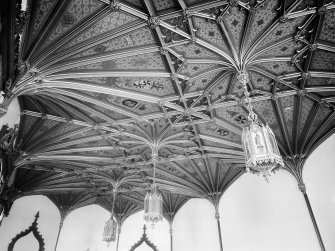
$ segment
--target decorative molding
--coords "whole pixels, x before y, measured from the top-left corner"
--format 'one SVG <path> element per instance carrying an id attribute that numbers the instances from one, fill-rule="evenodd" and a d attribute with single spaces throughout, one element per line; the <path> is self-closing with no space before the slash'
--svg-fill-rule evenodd
<path id="1" fill-rule="evenodd" d="M 28 235 L 31 231 L 39 243 L 39 247 L 38 251 L 44 251 L 45 249 L 45 245 L 44 240 L 42 236 L 38 230 L 37 223 L 37 221 L 39 217 L 39 212 L 37 212 L 36 216 L 35 214 L 35 219 L 30 227 L 18 234 L 13 238 L 11 242 L 8 246 L 8 251 L 12 251 L 14 250 L 14 246 L 19 239 L 27 235 Z"/>
<path id="2" fill-rule="evenodd" d="M 143 233 L 141 239 L 130 248 L 130 251 L 133 251 L 136 250 L 144 241 L 152 250 L 157 251 L 158 251 L 157 247 L 152 243 L 149 240 L 146 233 L 146 225 L 144 225 L 143 228 Z"/>

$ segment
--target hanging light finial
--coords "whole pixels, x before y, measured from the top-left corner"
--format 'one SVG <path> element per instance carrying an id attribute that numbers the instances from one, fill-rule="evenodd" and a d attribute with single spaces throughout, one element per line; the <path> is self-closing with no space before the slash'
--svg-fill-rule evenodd
<path id="1" fill-rule="evenodd" d="M 109 246 L 110 242 L 114 242 L 116 240 L 117 228 L 117 223 L 115 219 L 114 218 L 114 207 L 117 191 L 117 185 L 113 186 L 113 194 L 112 211 L 110 219 L 105 223 L 105 224 L 103 236 L 103 241 L 106 241 L 108 246 Z"/>
<path id="2" fill-rule="evenodd" d="M 248 91 L 247 83 L 249 82 L 249 78 L 247 72 L 243 71 L 239 73 L 237 78 L 240 83 L 243 84 L 244 89 L 245 99 L 244 97 L 246 107 L 249 113 L 248 116 L 248 126 L 243 128 L 242 139 L 246 161 L 246 170 L 255 173 L 261 173 L 267 181 L 270 173 L 281 166 L 284 166 L 284 164 L 278 148 L 275 136 L 270 127 L 259 122 L 257 115 L 254 113 L 252 104 L 251 103 L 250 93 Z"/>
<path id="3" fill-rule="evenodd" d="M 151 189 L 147 193 L 145 197 L 144 204 L 144 219 L 147 223 L 151 222 L 153 228 L 154 224 L 163 219 L 163 202 L 162 197 L 157 188 L 155 181 L 155 173 L 156 163 L 158 160 L 158 151 L 153 151 L 152 155 L 153 169 L 154 174 L 153 177 L 153 184 L 151 185 Z"/>

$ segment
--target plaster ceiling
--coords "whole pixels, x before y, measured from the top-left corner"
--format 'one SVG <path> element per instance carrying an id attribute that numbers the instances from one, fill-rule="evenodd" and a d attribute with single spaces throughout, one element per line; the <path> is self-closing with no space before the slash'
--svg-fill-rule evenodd
<path id="1" fill-rule="evenodd" d="M 259 1 L 135 0 L 112 1 L 98 0 L 33 0 L 28 3 L 29 18 L 23 34 L 21 47 L 22 67 L 21 74 L 12 85 L 12 95 L 6 102 L 19 96 L 21 115 L 17 145 L 20 152 L 14 163 L 17 169 L 14 183 L 19 195 L 40 194 L 48 195 L 63 212 L 88 204 L 97 203 L 111 210 L 110 198 L 113 184 L 119 183 L 120 208 L 133 213 L 141 209 L 144 195 L 153 176 L 151 153 L 158 148 L 157 183 L 163 193 L 166 215 L 173 215 L 191 197 L 204 198 L 216 205 L 227 188 L 244 173 L 244 156 L 240 138 L 247 114 L 243 101 L 242 87 L 237 80 L 238 72 L 247 70 L 250 79 L 249 88 L 255 110 L 261 120 L 273 129 L 288 170 L 302 183 L 302 170 L 305 159 L 315 147 L 334 132 L 335 69 L 335 5 L 332 1 L 270 0 Z"/>

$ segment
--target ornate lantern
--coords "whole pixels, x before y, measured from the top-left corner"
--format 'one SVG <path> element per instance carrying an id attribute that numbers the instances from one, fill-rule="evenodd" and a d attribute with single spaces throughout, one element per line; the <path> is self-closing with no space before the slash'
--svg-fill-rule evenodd
<path id="1" fill-rule="evenodd" d="M 273 171 L 284 165 L 282 158 L 280 154 L 274 134 L 269 126 L 263 124 L 258 120 L 257 115 L 253 112 L 253 108 L 251 104 L 251 99 L 247 87 L 248 80 L 248 76 L 246 72 L 242 72 L 238 77 L 239 82 L 243 84 L 244 88 L 245 100 L 246 106 L 249 112 L 248 119 L 249 123 L 248 126 L 243 128 L 242 139 L 246 161 L 246 170 L 255 173 L 261 173 L 267 181 L 271 171 Z"/>
<path id="2" fill-rule="evenodd" d="M 105 224 L 103 235 L 103 239 L 102 240 L 107 242 L 109 247 L 110 242 L 114 242 L 116 240 L 117 230 L 118 225 L 115 219 L 114 218 L 114 207 L 116 195 L 116 189 L 114 189 L 113 192 L 112 213 L 110 218 Z"/>
<path id="3" fill-rule="evenodd" d="M 163 202 L 161 194 L 159 193 L 155 184 L 153 184 L 151 190 L 152 191 L 148 191 L 145 197 L 144 204 L 144 220 L 148 222 L 151 222 L 154 227 L 154 224 L 163 219 Z"/>
<path id="4" fill-rule="evenodd" d="M 154 227 L 154 224 L 163 219 L 163 202 L 161 194 L 159 192 L 155 183 L 155 170 L 157 158 L 158 154 L 153 154 L 152 158 L 154 163 L 153 166 L 154 175 L 153 178 L 153 183 L 150 191 L 148 191 L 145 197 L 144 204 L 144 220 L 149 223 L 150 222 L 152 223 L 152 227 Z"/>
<path id="5" fill-rule="evenodd" d="M 113 215 L 112 215 L 110 219 L 106 222 L 104 229 L 103 237 L 103 241 L 106 241 L 108 244 L 108 246 L 110 242 L 114 242 L 116 240 L 117 228 L 117 222 L 114 220 Z"/>

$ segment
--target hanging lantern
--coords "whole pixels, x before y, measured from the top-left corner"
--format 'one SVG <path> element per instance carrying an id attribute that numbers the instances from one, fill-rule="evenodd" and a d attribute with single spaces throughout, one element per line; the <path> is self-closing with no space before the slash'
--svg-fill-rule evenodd
<path id="1" fill-rule="evenodd" d="M 273 171 L 284 165 L 283 161 L 278 148 L 275 136 L 270 127 L 259 122 L 257 116 L 253 111 L 250 95 L 247 89 L 248 77 L 247 72 L 243 72 L 238 76 L 238 80 L 243 84 L 246 104 L 249 112 L 248 119 L 249 121 L 248 126 L 243 128 L 242 139 L 246 161 L 246 170 L 253 173 L 261 173 L 267 181 L 270 174 Z"/>
<path id="2" fill-rule="evenodd" d="M 104 231 L 102 240 L 107 242 L 109 247 L 110 242 L 114 242 L 116 239 L 118 225 L 116 221 L 113 216 L 114 214 L 114 207 L 117 191 L 117 189 L 118 183 L 115 183 L 113 187 L 113 198 L 111 215 L 110 219 L 105 223 Z"/>
<path id="3" fill-rule="evenodd" d="M 108 242 L 108 246 L 110 242 L 114 242 L 116 240 L 117 228 L 117 222 L 113 219 L 113 215 L 106 223 L 104 229 L 103 237 L 103 241 L 104 241 Z"/>
<path id="4" fill-rule="evenodd" d="M 152 223 L 152 226 L 159 221 L 163 220 L 163 202 L 161 194 L 159 193 L 155 184 L 153 184 L 151 190 L 152 191 L 148 191 L 145 197 L 144 204 L 144 220 Z"/>

